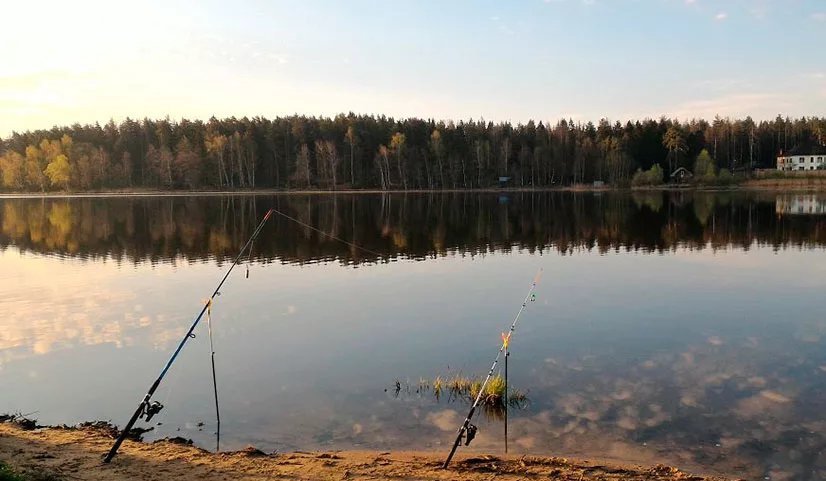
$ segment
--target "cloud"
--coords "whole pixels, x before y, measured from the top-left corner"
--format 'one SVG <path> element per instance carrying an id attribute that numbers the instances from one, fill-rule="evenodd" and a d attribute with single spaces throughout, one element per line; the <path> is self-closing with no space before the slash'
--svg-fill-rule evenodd
<path id="1" fill-rule="evenodd" d="M 822 22 L 826 20 L 826 12 L 816 12 L 811 15 L 811 19 Z"/>
<path id="2" fill-rule="evenodd" d="M 728 18 L 728 14 L 725 12 L 720 12 L 716 14 L 714 18 L 717 21 L 723 21 L 727 19 Z"/>

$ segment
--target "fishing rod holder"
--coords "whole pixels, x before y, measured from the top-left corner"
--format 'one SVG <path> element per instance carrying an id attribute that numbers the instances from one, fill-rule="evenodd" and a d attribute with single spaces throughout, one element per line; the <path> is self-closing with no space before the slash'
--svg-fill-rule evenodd
<path id="1" fill-rule="evenodd" d="M 158 414 L 164 407 L 160 402 L 156 401 L 152 401 L 144 404 L 143 409 L 140 415 L 141 419 L 145 417 L 145 422 L 150 422 L 150 421 L 154 415 Z"/>

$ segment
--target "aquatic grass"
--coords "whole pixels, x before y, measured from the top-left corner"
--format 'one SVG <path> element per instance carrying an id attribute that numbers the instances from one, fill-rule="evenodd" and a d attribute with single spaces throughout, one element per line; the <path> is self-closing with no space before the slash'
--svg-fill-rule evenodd
<path id="1" fill-rule="evenodd" d="M 466 378 L 463 378 L 457 375 L 448 382 L 449 391 L 453 394 L 459 394 L 468 389 L 468 382 Z"/>
<path id="2" fill-rule="evenodd" d="M 480 404 L 487 405 L 494 405 L 505 403 L 506 386 L 504 378 L 498 374 L 491 377 L 486 386 L 480 400 Z M 507 393 L 507 401 L 509 405 L 518 405 L 527 402 L 527 397 L 525 393 L 518 389 L 510 387 Z M 469 394 L 471 398 L 475 399 L 481 388 L 482 381 L 473 381 L 470 385 Z"/>
<path id="3" fill-rule="evenodd" d="M 409 382 L 405 383 L 398 379 L 394 381 L 393 393 L 397 398 L 403 389 L 408 394 L 414 391 L 419 395 L 429 392 L 433 394 L 438 403 L 444 394 L 448 394 L 448 402 L 455 400 L 460 400 L 471 403 L 475 400 L 482 388 L 484 378 L 474 378 L 458 374 L 448 378 L 437 376 L 432 381 L 421 377 L 413 387 Z M 479 403 L 480 407 L 490 416 L 499 419 L 504 415 L 505 405 L 505 381 L 503 376 L 496 374 L 486 384 Z M 525 392 L 509 386 L 507 397 L 507 403 L 508 407 L 521 409 L 527 406 L 529 401 Z"/>
<path id="4" fill-rule="evenodd" d="M 441 377 L 442 376 L 437 376 L 434 380 L 432 385 L 434 396 L 436 397 L 437 401 L 440 399 L 442 393 L 443 387 L 443 381 Z"/>
<path id="5" fill-rule="evenodd" d="M 504 401 L 506 385 L 503 377 L 497 374 L 491 378 L 485 388 L 483 395 L 484 402 L 490 404 Z M 481 387 L 481 382 L 478 388 L 474 384 L 474 389 L 472 392 L 473 397 L 475 398 Z"/>

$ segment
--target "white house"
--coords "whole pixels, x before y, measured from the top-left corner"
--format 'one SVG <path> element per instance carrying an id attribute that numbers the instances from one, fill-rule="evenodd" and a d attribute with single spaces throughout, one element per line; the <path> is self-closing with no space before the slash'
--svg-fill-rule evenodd
<path id="1" fill-rule="evenodd" d="M 808 145 L 804 146 L 798 146 L 786 153 L 781 152 L 777 159 L 777 170 L 786 171 L 816 170 L 821 169 L 826 169 L 826 147 L 815 145 Z"/>

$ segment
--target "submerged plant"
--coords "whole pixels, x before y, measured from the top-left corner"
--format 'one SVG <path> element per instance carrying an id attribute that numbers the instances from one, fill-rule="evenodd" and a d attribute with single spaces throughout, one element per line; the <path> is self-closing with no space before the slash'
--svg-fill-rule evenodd
<path id="1" fill-rule="evenodd" d="M 479 394 L 483 383 L 482 379 L 472 378 L 458 374 L 448 379 L 438 376 L 431 381 L 421 377 L 417 384 L 411 388 L 409 383 L 404 386 L 404 390 L 408 393 L 414 390 L 416 394 L 432 393 L 438 402 L 446 392 L 448 396 L 448 402 L 455 400 L 461 400 L 471 404 Z M 491 377 L 482 392 L 479 404 L 487 415 L 496 419 L 501 419 L 504 415 L 506 401 L 509 408 L 523 409 L 528 403 L 527 395 L 520 390 L 512 387 L 508 388 L 506 397 L 506 384 L 503 376 L 498 374 Z M 394 383 L 394 394 L 397 398 L 403 388 L 400 380 L 396 379 Z"/>
<path id="2" fill-rule="evenodd" d="M 433 389 L 434 396 L 436 397 L 437 401 L 440 400 L 442 392 L 443 386 L 443 382 L 441 377 L 437 376 L 434 380 L 432 385 Z"/>

